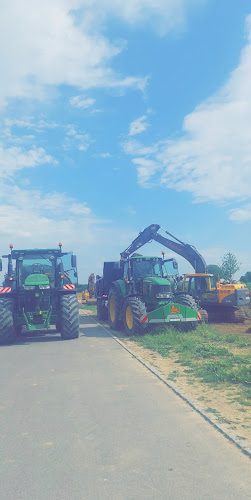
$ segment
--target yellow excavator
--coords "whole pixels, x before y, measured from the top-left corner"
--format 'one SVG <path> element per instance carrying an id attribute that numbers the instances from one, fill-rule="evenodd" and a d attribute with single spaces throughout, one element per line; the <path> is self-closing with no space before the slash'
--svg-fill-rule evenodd
<path id="1" fill-rule="evenodd" d="M 228 322 L 241 323 L 245 321 L 245 313 L 242 306 L 250 304 L 250 296 L 248 288 L 243 284 L 222 284 L 218 275 L 214 275 L 207 272 L 207 266 L 204 259 L 194 246 L 185 243 L 177 238 L 157 224 L 152 224 L 143 230 L 128 248 L 125 252 L 130 251 L 131 247 L 136 250 L 148 242 L 152 240 L 156 241 L 184 258 L 191 264 L 196 273 L 190 273 L 185 275 L 182 282 L 182 289 L 181 294 L 185 292 L 191 295 L 196 301 L 200 309 L 200 312 L 204 321 Z M 168 238 L 159 233 L 160 229 L 166 233 L 169 237 Z"/>
<path id="2" fill-rule="evenodd" d="M 93 273 L 89 276 L 88 280 L 88 284 L 87 289 L 82 292 L 82 299 L 85 303 L 89 305 L 96 304 L 95 291 L 95 274 Z"/>

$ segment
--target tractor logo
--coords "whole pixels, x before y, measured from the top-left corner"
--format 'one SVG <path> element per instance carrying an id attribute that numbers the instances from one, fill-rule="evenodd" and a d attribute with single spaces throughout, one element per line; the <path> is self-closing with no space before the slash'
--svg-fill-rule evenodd
<path id="1" fill-rule="evenodd" d="M 172 314 L 179 314 L 180 312 L 179 308 L 178 308 L 173 305 L 170 312 Z"/>

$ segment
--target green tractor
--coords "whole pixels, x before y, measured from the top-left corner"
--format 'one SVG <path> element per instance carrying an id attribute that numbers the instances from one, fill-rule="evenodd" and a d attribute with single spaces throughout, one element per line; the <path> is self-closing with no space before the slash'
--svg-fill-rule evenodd
<path id="1" fill-rule="evenodd" d="M 175 259 L 164 259 L 164 252 L 162 257 L 147 257 L 136 254 L 129 257 L 130 251 L 122 253 L 120 262 L 104 262 L 103 277 L 97 276 L 96 283 L 97 307 L 97 315 L 99 320 L 108 319 L 111 328 L 117 330 L 121 329 L 121 324 L 127 335 L 141 334 L 149 324 L 168 323 L 183 331 L 187 331 L 196 329 L 201 318 L 194 299 L 185 293 L 176 292 L 174 284 L 175 280 L 173 276 L 167 272 L 167 263 L 172 265 L 174 275 L 177 268 L 177 263 Z"/>
<path id="2" fill-rule="evenodd" d="M 75 286 L 77 280 L 76 257 L 72 252 L 63 252 L 61 242 L 58 249 L 37 249 L 15 250 L 10 244 L 10 254 L 2 256 L 8 259 L 8 270 L 4 280 L 3 285 L 0 289 L 0 343 L 9 343 L 15 339 L 16 335 L 20 334 L 23 326 L 29 331 L 37 332 L 42 330 L 47 332 L 53 324 L 61 334 L 63 340 L 73 339 L 79 337 L 79 323 L 78 304 Z M 2 262 L 0 258 L 0 271 L 2 271 Z"/>

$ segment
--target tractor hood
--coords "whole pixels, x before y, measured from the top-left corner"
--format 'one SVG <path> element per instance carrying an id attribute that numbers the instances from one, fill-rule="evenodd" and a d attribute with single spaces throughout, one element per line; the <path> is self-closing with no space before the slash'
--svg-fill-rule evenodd
<path id="1" fill-rule="evenodd" d="M 155 285 L 159 285 L 161 286 L 166 285 L 170 285 L 170 281 L 166 279 L 161 277 L 147 276 L 146 276 L 143 281 L 143 283 Z"/>
<path id="2" fill-rule="evenodd" d="M 29 286 L 44 285 L 49 285 L 49 279 L 47 275 L 43 274 L 30 274 L 25 280 L 25 286 Z"/>

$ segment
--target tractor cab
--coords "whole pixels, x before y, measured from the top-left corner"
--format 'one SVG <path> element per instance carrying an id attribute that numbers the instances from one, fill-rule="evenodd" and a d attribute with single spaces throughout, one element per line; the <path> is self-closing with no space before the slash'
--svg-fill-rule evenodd
<path id="1" fill-rule="evenodd" d="M 217 303 L 218 299 L 217 281 L 218 277 L 212 274 L 198 273 L 192 274 L 185 274 L 183 281 L 183 291 L 187 293 L 193 297 L 193 298 L 199 302 L 203 302 L 205 299 L 213 303 Z"/>
<path id="2" fill-rule="evenodd" d="M 156 308 L 156 304 L 161 305 L 170 301 L 172 296 L 171 294 L 172 284 L 172 277 L 169 275 L 166 264 L 172 260 L 172 269 L 176 268 L 176 263 L 175 259 L 171 259 L 165 260 L 160 257 L 149 257 L 141 256 L 136 254 L 131 256 L 124 264 L 124 279 L 131 289 L 131 293 L 136 293 L 143 297 L 145 303 L 150 310 Z"/>

